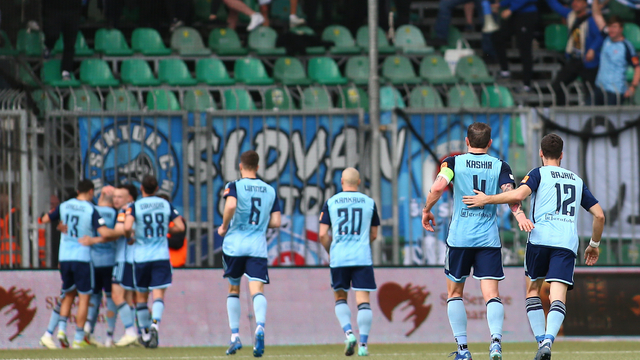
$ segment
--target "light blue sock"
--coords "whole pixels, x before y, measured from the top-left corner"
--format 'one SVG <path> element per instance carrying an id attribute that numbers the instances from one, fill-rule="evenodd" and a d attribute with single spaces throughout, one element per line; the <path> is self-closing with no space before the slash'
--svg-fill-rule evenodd
<path id="1" fill-rule="evenodd" d="M 111 293 L 106 293 L 107 307 L 107 326 L 108 324 L 107 334 L 112 336 L 114 332 L 117 319 L 117 314 L 118 310 L 112 298 Z"/>
<path id="2" fill-rule="evenodd" d="M 59 326 L 59 331 L 66 333 L 67 329 L 67 327 L 68 317 L 64 316 L 60 316 L 59 319 L 58 328 Z"/>
<path id="3" fill-rule="evenodd" d="M 500 341 L 502 337 L 503 326 L 504 320 L 504 307 L 502 303 L 500 298 L 496 297 L 491 299 L 486 303 L 487 311 L 487 319 L 489 328 L 491 335 L 492 340 L 496 340 Z"/>
<path id="4" fill-rule="evenodd" d="M 161 321 L 164 309 L 164 303 L 162 299 L 157 299 L 153 301 L 152 310 L 152 319 L 153 323 L 159 324 Z"/>
<path id="5" fill-rule="evenodd" d="M 360 338 L 360 343 L 366 345 L 368 341 L 368 338 L 371 327 L 372 321 L 372 311 L 369 303 L 362 303 L 358 305 L 357 321 Z"/>
<path id="6" fill-rule="evenodd" d="M 553 344 L 557 335 L 564 320 L 566 313 L 566 305 L 562 302 L 558 300 L 554 300 L 551 304 L 550 310 L 547 316 L 547 326 L 546 330 L 545 339 L 550 339 Z"/>
<path id="7" fill-rule="evenodd" d="M 149 309 L 146 303 L 140 303 L 136 305 L 136 313 L 139 326 L 140 329 L 148 329 L 151 325 Z"/>
<path id="8" fill-rule="evenodd" d="M 128 304 L 124 302 L 117 307 L 117 311 L 123 324 L 125 328 L 129 328 L 133 326 L 134 324 L 134 316 L 132 311 Z"/>
<path id="9" fill-rule="evenodd" d="M 138 319 L 137 307 L 130 307 L 134 320 L 138 332 L 138 336 L 142 334 L 140 325 Z"/>
<path id="10" fill-rule="evenodd" d="M 253 302 L 254 312 L 256 320 L 256 324 L 263 327 L 265 326 L 267 309 L 267 299 L 262 293 L 258 293 L 253 296 Z"/>
<path id="11" fill-rule="evenodd" d="M 85 332 L 83 328 L 81 328 L 77 327 L 76 330 L 74 338 L 75 343 L 76 342 L 81 342 L 83 341 L 85 336 Z"/>
<path id="12" fill-rule="evenodd" d="M 345 333 L 352 332 L 352 327 L 350 322 L 351 318 L 351 311 L 348 305 L 346 300 L 337 300 L 335 304 L 335 312 L 336 316 L 339 321 L 340 325 Z"/>
<path id="13" fill-rule="evenodd" d="M 546 322 L 543 308 L 542 303 L 540 297 L 530 297 L 525 300 L 527 314 L 530 324 L 533 333 L 537 342 L 539 343 L 543 341 L 545 337 L 545 330 Z"/>
<path id="14" fill-rule="evenodd" d="M 54 333 L 55 329 L 58 325 L 60 318 L 60 302 L 56 302 L 56 305 L 55 305 L 51 314 L 49 323 L 47 328 L 47 332 L 50 334 Z"/>
<path id="15" fill-rule="evenodd" d="M 91 326 L 91 334 L 95 328 L 98 318 L 99 309 L 102 296 L 102 293 L 99 294 L 92 294 L 90 298 L 90 302 L 89 309 L 87 316 L 87 321 Z"/>
<path id="16" fill-rule="evenodd" d="M 449 321 L 455 338 L 458 345 L 459 350 L 467 350 L 467 316 L 463 300 L 461 297 L 456 297 L 447 299 L 447 309 Z"/>
<path id="17" fill-rule="evenodd" d="M 239 294 L 229 294 L 227 298 L 227 308 L 229 324 L 232 334 L 237 334 L 239 331 L 239 325 L 241 314 L 241 307 L 239 298 Z"/>

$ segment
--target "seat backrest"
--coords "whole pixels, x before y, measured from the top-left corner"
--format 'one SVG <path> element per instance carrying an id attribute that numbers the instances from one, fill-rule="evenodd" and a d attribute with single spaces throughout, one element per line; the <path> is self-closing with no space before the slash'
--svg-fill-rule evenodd
<path id="1" fill-rule="evenodd" d="M 252 79 L 264 78 L 268 78 L 265 67 L 259 59 L 246 57 L 248 58 L 236 59 L 234 66 L 234 78 L 240 81 Z"/>
<path id="2" fill-rule="evenodd" d="M 171 38 L 171 48 L 176 50 L 197 48 L 198 49 L 204 48 L 204 44 L 200 33 L 196 30 L 190 27 L 180 27 L 173 32 Z"/>
<path id="3" fill-rule="evenodd" d="M 624 24 L 623 33 L 624 37 L 631 42 L 634 47 L 636 51 L 640 50 L 640 27 L 637 25 L 633 23 L 628 22 Z"/>
<path id="4" fill-rule="evenodd" d="M 325 88 L 321 87 L 312 86 L 304 90 L 302 94 L 302 109 L 307 110 L 307 109 L 324 110 L 331 109 L 332 107 L 331 99 Z"/>
<path id="5" fill-rule="evenodd" d="M 264 103 L 264 108 L 272 110 L 287 110 L 296 108 L 292 102 L 287 90 L 282 88 L 271 88 L 266 91 L 264 95 L 265 96 Z"/>
<path id="6" fill-rule="evenodd" d="M 406 106 L 401 94 L 395 87 L 389 86 L 385 86 L 380 88 L 380 109 L 386 111 L 391 110 L 395 108 L 405 108 Z"/>
<path id="7" fill-rule="evenodd" d="M 340 47 L 350 47 L 355 46 L 355 41 L 352 35 L 349 30 L 345 27 L 341 25 L 331 25 L 324 29 L 322 36 L 322 40 L 326 41 L 330 41 L 334 42 L 335 46 Z"/>
<path id="8" fill-rule="evenodd" d="M 16 46 L 18 51 L 23 54 L 31 56 L 39 56 L 42 54 L 44 47 L 44 33 L 37 31 L 29 31 L 25 29 L 21 29 L 18 33 L 17 42 Z"/>
<path id="9" fill-rule="evenodd" d="M 368 58 L 364 56 L 356 56 L 348 58 L 345 68 L 345 76 L 350 79 L 368 79 L 370 71 L 369 62 Z"/>
<path id="10" fill-rule="evenodd" d="M 336 63 L 332 58 L 326 57 L 317 57 L 309 60 L 308 63 L 308 74 L 310 78 L 317 80 L 321 79 L 334 78 L 338 78 L 342 76 L 338 67 Z"/>
<path id="11" fill-rule="evenodd" d="M 416 76 L 413 66 L 410 60 L 403 56 L 391 56 L 386 58 L 384 62 L 383 61 L 382 74 L 383 76 L 391 79 L 398 78 L 415 78 Z"/>
<path id="12" fill-rule="evenodd" d="M 23 66 L 19 66 L 18 69 L 18 78 L 24 83 L 31 86 L 38 86 L 37 82 L 36 81 L 29 71 Z M 60 66 L 58 62 L 58 76 L 60 80 L 61 78 Z M 29 64 L 25 62 L 25 64 L 29 69 L 33 70 Z M 40 79 L 44 82 L 42 75 L 40 77 Z M 34 74 L 37 78 L 37 74 L 34 73 Z M 42 74 L 42 70 L 41 69 L 41 74 Z"/>
<path id="13" fill-rule="evenodd" d="M 0 49 L 11 50 L 13 50 L 13 46 L 8 36 L 5 31 L 1 30 L 0 31 L 0 36 L 3 40 L 2 46 L 0 46 Z"/>
<path id="14" fill-rule="evenodd" d="M 58 96 L 55 92 L 51 91 L 46 92 L 42 90 L 36 90 L 31 93 L 32 98 L 35 102 L 41 113 L 54 109 L 53 102 L 50 96 L 53 96 L 54 100 L 59 104 L 61 104 Z"/>
<path id="15" fill-rule="evenodd" d="M 151 28 L 138 28 L 133 31 L 132 36 L 132 49 L 137 52 L 140 52 L 144 49 L 162 49 L 166 48 L 159 33 L 155 29 Z"/>
<path id="16" fill-rule="evenodd" d="M 316 35 L 315 31 L 311 28 L 307 26 L 300 26 L 290 29 L 291 32 L 301 35 Z"/>
<path id="17" fill-rule="evenodd" d="M 568 29 L 566 25 L 560 24 L 548 24 L 545 29 L 545 45 L 548 50 L 563 52 L 565 51 L 566 45 L 568 38 Z"/>
<path id="18" fill-rule="evenodd" d="M 413 89 L 410 94 L 409 104 L 411 108 L 420 109 L 425 109 L 442 108 L 443 106 L 442 100 L 438 92 L 433 87 L 429 86 L 418 86 Z"/>
<path id="19" fill-rule="evenodd" d="M 158 79 L 164 82 L 169 81 L 175 79 L 187 79 L 192 77 L 185 63 L 182 59 L 173 58 L 171 59 L 163 59 L 159 61 L 158 75 Z"/>
<path id="20" fill-rule="evenodd" d="M 242 88 L 234 88 L 225 90 L 223 94 L 224 98 L 224 102 L 223 105 L 226 110 L 230 110 L 247 111 L 256 110 L 256 106 L 247 90 Z"/>
<path id="21" fill-rule="evenodd" d="M 420 65 L 420 76 L 424 78 L 433 78 L 450 77 L 452 76 L 451 71 L 447 63 L 442 56 L 436 55 L 428 55 L 423 58 Z"/>
<path id="22" fill-rule="evenodd" d="M 302 79 L 306 78 L 306 74 L 303 66 L 300 61 L 296 58 L 292 57 L 282 57 L 277 59 L 274 65 L 274 78 L 279 80 L 290 79 Z"/>
<path id="23" fill-rule="evenodd" d="M 204 89 L 187 90 L 184 95 L 184 109 L 190 111 L 200 111 L 215 110 L 215 102 L 212 97 L 208 90 Z"/>
<path id="24" fill-rule="evenodd" d="M 208 44 L 211 49 L 216 50 L 220 48 L 241 48 L 242 46 L 238 35 L 235 30 L 228 28 L 219 28 L 211 31 L 208 40 Z"/>
<path id="25" fill-rule="evenodd" d="M 90 90 L 85 88 L 81 89 L 76 89 L 71 92 L 67 101 L 67 110 L 76 111 L 102 111 L 102 105 L 96 93 Z"/>
<path id="26" fill-rule="evenodd" d="M 146 104 L 149 110 L 181 110 L 180 105 L 176 96 L 173 92 L 165 89 L 153 89 L 147 93 L 146 100 Z"/>
<path id="27" fill-rule="evenodd" d="M 120 30 L 116 29 L 103 29 L 96 30 L 94 41 L 94 46 L 96 51 L 100 52 L 104 52 L 109 49 L 129 49 L 129 45 L 128 45 L 124 36 Z"/>
<path id="28" fill-rule="evenodd" d="M 462 107 L 467 108 L 479 107 L 478 99 L 473 89 L 469 86 L 465 85 L 451 87 L 448 93 L 448 108 L 460 108 Z"/>
<path id="29" fill-rule="evenodd" d="M 230 77 L 225 66 L 221 60 L 217 58 L 205 58 L 199 60 L 196 64 L 196 75 L 199 80 L 205 81 L 209 79 L 226 79 Z"/>
<path id="30" fill-rule="evenodd" d="M 487 68 L 483 60 L 479 56 L 474 55 L 461 58 L 458 62 L 455 71 L 457 76 L 464 78 L 476 77 L 481 76 L 489 76 Z"/>
<path id="31" fill-rule="evenodd" d="M 118 90 L 110 91 L 106 98 L 106 102 L 105 106 L 107 111 L 126 111 L 139 110 L 140 107 L 136 98 L 132 92 L 128 90 L 124 89 L 116 89 Z"/>
<path id="32" fill-rule="evenodd" d="M 412 25 L 403 25 L 396 30 L 395 43 L 397 46 L 406 47 L 426 47 L 426 42 L 424 37 L 420 29 Z"/>
<path id="33" fill-rule="evenodd" d="M 130 82 L 135 79 L 148 79 L 155 78 L 151 69 L 149 65 L 145 60 L 139 59 L 127 59 L 122 62 L 120 71 L 121 79 L 125 82 Z"/>
<path id="34" fill-rule="evenodd" d="M 248 47 L 255 49 L 270 49 L 275 48 L 276 43 L 277 39 L 277 34 L 275 30 L 269 27 L 261 26 L 256 29 L 250 32 L 248 38 Z"/>
<path id="35" fill-rule="evenodd" d="M 363 26 L 358 29 L 356 36 L 356 45 L 360 47 L 367 48 L 369 47 L 369 30 L 368 26 Z M 377 33 L 378 47 L 389 46 L 389 42 L 383 30 L 379 26 L 377 29 Z"/>
<path id="36" fill-rule="evenodd" d="M 506 108 L 514 106 L 514 100 L 511 93 L 506 87 L 502 86 L 487 86 L 486 89 L 481 92 L 481 103 L 483 107 L 498 108 Z"/>
<path id="37" fill-rule="evenodd" d="M 108 64 L 103 60 L 99 59 L 86 59 L 82 61 L 80 68 L 80 77 L 81 81 L 86 82 L 90 82 L 94 80 L 110 80 L 115 79 L 110 69 Z"/>
<path id="38" fill-rule="evenodd" d="M 43 66 L 40 70 L 40 78 L 42 82 L 49 85 L 52 81 L 56 81 L 61 80 L 62 76 L 61 75 L 61 59 L 52 59 L 43 62 Z"/>
<path id="39" fill-rule="evenodd" d="M 76 51 L 81 50 L 90 49 L 82 32 L 78 31 L 76 38 L 75 45 L 75 49 Z M 53 50 L 56 52 L 62 52 L 64 44 L 63 43 L 62 35 L 60 35 L 60 36 L 56 42 Z"/>
<path id="40" fill-rule="evenodd" d="M 369 100 L 366 92 L 363 89 L 355 87 L 344 88 L 342 92 L 341 96 L 338 97 L 337 106 L 338 108 L 355 109 L 361 108 L 367 110 L 368 110 L 369 106 Z"/>

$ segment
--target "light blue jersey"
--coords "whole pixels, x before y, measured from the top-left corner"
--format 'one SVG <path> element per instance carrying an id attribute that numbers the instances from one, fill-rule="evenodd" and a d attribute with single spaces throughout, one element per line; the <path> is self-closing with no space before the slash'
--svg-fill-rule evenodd
<path id="1" fill-rule="evenodd" d="M 113 242 L 109 242 L 105 243 L 101 243 L 91 246 L 91 257 L 94 267 L 112 267 L 115 263 L 115 258 L 116 244 Z M 111 229 L 115 228 L 116 218 L 116 210 L 110 207 L 96 206 L 96 209 L 104 220 L 107 227 Z"/>
<path id="2" fill-rule="evenodd" d="M 633 46 L 629 41 L 625 39 L 615 42 L 611 40 L 608 36 L 604 41 L 602 48 L 601 47 L 600 63 L 596 79 L 596 86 L 602 88 L 606 91 L 611 93 L 623 95 L 627 89 L 626 73 L 628 66 L 637 67 L 639 64 L 637 55 Z"/>
<path id="3" fill-rule="evenodd" d="M 462 201 L 463 196 L 475 194 L 473 189 L 481 191 L 488 195 L 498 194 L 503 184 L 515 183 L 510 167 L 506 162 L 486 154 L 469 153 L 446 158 L 442 164 L 440 174 L 453 183 L 454 208 L 447 241 L 448 246 L 453 247 L 473 248 L 478 247 L 501 247 L 497 218 L 497 205 L 489 204 L 479 208 L 468 208 Z"/>
<path id="4" fill-rule="evenodd" d="M 235 197 L 237 201 L 236 209 L 223 243 L 223 251 L 225 255 L 235 257 L 246 256 L 262 258 L 267 258 L 267 246 L 266 233 L 270 219 L 270 213 L 280 212 L 280 205 L 274 188 L 259 179 L 244 178 L 227 184 L 225 188 L 224 197 Z"/>
<path id="5" fill-rule="evenodd" d="M 530 218 L 535 225 L 529 236 L 529 243 L 536 245 L 541 245 L 568 249 L 577 254 L 579 243 L 577 225 L 579 210 L 577 206 L 579 204 L 587 211 L 598 202 L 584 184 L 583 180 L 571 171 L 555 166 L 544 166 L 530 171 L 528 175 L 522 180 L 521 184 L 529 187 L 532 191 Z"/>
<path id="6" fill-rule="evenodd" d="M 127 240 L 125 237 L 121 237 L 116 240 L 116 252 L 115 261 L 118 263 L 126 262 L 129 263 L 133 263 L 133 251 L 134 245 L 129 245 Z M 117 223 L 124 223 L 126 216 L 126 210 L 133 205 L 133 201 L 121 209 L 118 213 Z"/>
<path id="7" fill-rule="evenodd" d="M 91 202 L 75 199 L 71 199 L 61 204 L 49 213 L 49 218 L 54 225 L 60 220 L 66 225 L 68 229 L 66 234 L 62 233 L 60 239 L 59 258 L 59 262 L 68 261 L 91 262 L 91 248 L 80 244 L 78 240 L 85 236 L 95 236 L 98 228 L 106 225 L 104 220 Z"/>
<path id="8" fill-rule="evenodd" d="M 133 205 L 127 209 L 127 215 L 132 215 L 135 219 L 134 225 L 135 229 L 135 244 L 133 250 L 133 262 L 138 263 L 170 259 L 169 254 L 167 235 L 169 230 L 169 223 L 180 215 L 167 200 L 154 196 L 149 196 L 135 201 Z"/>
<path id="9" fill-rule="evenodd" d="M 332 241 L 330 249 L 330 267 L 372 266 L 370 232 L 372 226 L 380 226 L 380 222 L 375 202 L 368 196 L 359 192 L 351 191 L 344 191 L 333 196 L 324 204 L 320 218 L 320 223 L 330 225 L 332 229 Z"/>

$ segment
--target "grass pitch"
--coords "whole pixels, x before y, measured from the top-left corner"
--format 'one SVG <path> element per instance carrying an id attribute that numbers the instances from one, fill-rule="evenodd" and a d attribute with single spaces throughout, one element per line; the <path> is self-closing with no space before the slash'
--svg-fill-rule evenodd
<path id="1" fill-rule="evenodd" d="M 253 359 L 251 346 L 248 344 L 234 356 L 225 356 L 225 348 L 220 347 L 198 348 L 161 348 L 153 350 L 138 348 L 70 350 L 0 350 L 0 359 L 86 359 L 115 360 L 136 360 L 141 359 L 152 360 L 225 359 Z M 611 359 L 640 360 L 640 342 L 570 341 L 559 341 L 553 346 L 552 360 L 590 360 Z M 449 353 L 455 349 L 455 344 L 393 344 L 389 345 L 371 344 L 369 348 L 370 358 L 381 360 L 439 360 L 446 359 Z M 344 359 L 343 346 L 335 345 L 300 346 L 270 346 L 268 344 L 263 358 L 271 360 L 312 359 L 333 360 Z M 503 359 L 508 360 L 532 360 L 537 346 L 533 343 L 504 343 L 503 348 Z M 488 359 L 488 344 L 470 344 L 469 347 L 475 360 Z"/>

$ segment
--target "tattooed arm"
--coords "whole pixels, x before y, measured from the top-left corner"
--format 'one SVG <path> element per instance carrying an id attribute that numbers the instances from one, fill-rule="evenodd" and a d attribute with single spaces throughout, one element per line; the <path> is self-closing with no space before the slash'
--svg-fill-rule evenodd
<path id="1" fill-rule="evenodd" d="M 425 206 L 423 209 L 422 223 L 424 228 L 428 231 L 434 232 L 433 226 L 436 226 L 435 217 L 431 210 L 441 197 L 443 193 L 446 189 L 449 183 L 446 177 L 441 174 L 439 174 L 436 179 L 429 192 Z"/>
<path id="2" fill-rule="evenodd" d="M 502 185 L 502 194 L 492 195 L 487 195 L 479 191 L 475 190 L 476 195 L 472 196 L 463 196 L 463 203 L 467 205 L 470 208 L 483 206 L 487 204 L 509 204 L 512 213 L 518 222 L 519 226 L 522 231 L 531 231 L 534 227 L 533 223 L 527 218 L 522 209 L 521 202 L 533 192 L 529 186 L 521 186 L 514 190 L 512 183 Z"/>

